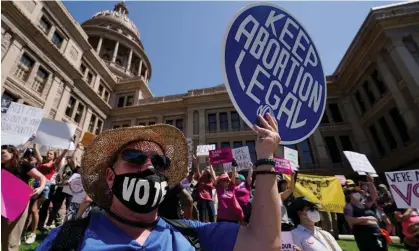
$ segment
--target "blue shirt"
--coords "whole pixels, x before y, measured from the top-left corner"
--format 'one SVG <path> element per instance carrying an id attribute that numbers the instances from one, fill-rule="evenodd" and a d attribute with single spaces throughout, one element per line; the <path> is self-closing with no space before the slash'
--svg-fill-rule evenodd
<path id="1" fill-rule="evenodd" d="M 122 250 L 126 251 L 131 250 L 162 251 L 170 250 L 177 251 L 195 251 L 195 249 L 181 233 L 162 219 L 159 220 L 156 226 L 150 233 L 143 246 L 138 243 L 107 219 L 103 213 L 94 213 L 91 217 L 82 242 L 77 250 L 90 251 L 111 251 Z M 185 222 L 194 228 L 199 237 L 201 248 L 206 251 L 229 251 L 233 250 L 239 228 L 239 224 L 225 222 L 219 223 L 203 223 L 195 221 L 185 221 Z M 50 232 L 46 238 L 36 250 L 41 251 L 50 250 L 54 240 L 61 228 L 56 228 Z"/>

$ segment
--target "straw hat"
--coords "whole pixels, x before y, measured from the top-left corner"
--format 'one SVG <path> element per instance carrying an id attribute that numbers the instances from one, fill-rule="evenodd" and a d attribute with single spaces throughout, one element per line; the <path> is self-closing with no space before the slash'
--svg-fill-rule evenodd
<path id="1" fill-rule="evenodd" d="M 163 150 L 165 155 L 171 159 L 171 167 L 164 173 L 168 178 L 169 189 L 180 183 L 181 180 L 185 178 L 188 172 L 188 147 L 186 139 L 181 131 L 174 126 L 163 124 L 149 126 L 138 126 L 108 130 L 103 132 L 94 138 L 93 142 L 85 151 L 81 162 L 82 167 L 80 171 L 84 188 L 87 194 L 100 206 L 106 209 L 111 206 L 112 198 L 112 192 L 105 180 L 106 174 L 106 170 L 111 164 L 112 159 L 116 153 L 129 143 L 136 141 L 149 141 L 158 144 Z"/>

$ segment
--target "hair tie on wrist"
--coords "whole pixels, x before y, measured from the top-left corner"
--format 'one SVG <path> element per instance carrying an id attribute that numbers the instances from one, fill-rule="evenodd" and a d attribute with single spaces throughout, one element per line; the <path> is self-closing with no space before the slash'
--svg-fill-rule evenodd
<path id="1" fill-rule="evenodd" d="M 265 165 L 270 165 L 274 167 L 275 167 L 276 163 L 274 159 L 260 159 L 256 161 L 254 165 L 255 165 L 256 169 L 258 166 Z"/>

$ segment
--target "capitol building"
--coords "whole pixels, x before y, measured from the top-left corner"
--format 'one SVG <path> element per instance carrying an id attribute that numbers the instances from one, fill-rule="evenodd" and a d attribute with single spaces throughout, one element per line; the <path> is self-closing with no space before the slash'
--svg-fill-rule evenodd
<path id="1" fill-rule="evenodd" d="M 152 66 L 142 42 L 139 30 L 129 17 L 129 11 L 124 2 L 116 4 L 113 10 L 106 10 L 99 12 L 81 24 L 77 23 L 61 1 L 3 1 L 1 8 L 1 76 L 2 110 L 8 107 L 11 101 L 42 108 L 46 111 L 45 117 L 77 125 L 76 136 L 79 140 L 85 131 L 97 134 L 106 129 L 161 123 L 171 124 L 177 127 L 196 144 L 216 144 L 218 148 L 228 146 L 234 148 L 247 145 L 253 158 L 255 158 L 255 136 L 235 111 L 223 84 L 215 82 L 212 88 L 190 90 L 186 93 L 159 97 L 154 97 L 148 82 L 153 75 Z M 378 172 L 406 169 L 419 169 L 419 2 L 405 2 L 371 9 L 369 13 L 333 74 L 327 77 L 328 95 L 326 110 L 319 128 L 306 140 L 291 147 L 299 151 L 300 172 L 322 174 L 340 174 L 350 176 L 354 174 L 343 154 L 344 149 L 366 154 Z M 346 31 L 336 30 L 334 36 Z M 278 156 L 283 153 L 279 148 Z"/>

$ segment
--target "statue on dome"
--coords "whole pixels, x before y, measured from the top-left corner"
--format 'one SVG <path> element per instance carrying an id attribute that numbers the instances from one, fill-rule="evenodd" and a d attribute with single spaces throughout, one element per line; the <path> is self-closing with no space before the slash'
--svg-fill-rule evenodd
<path id="1" fill-rule="evenodd" d="M 114 11 L 120 12 L 122 14 L 128 15 L 129 13 L 128 9 L 126 5 L 125 1 L 122 1 L 120 2 L 116 4 L 115 3 Z"/>

